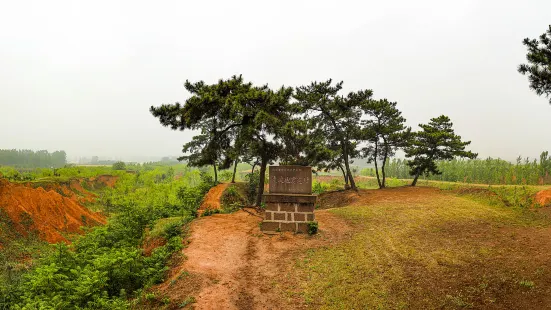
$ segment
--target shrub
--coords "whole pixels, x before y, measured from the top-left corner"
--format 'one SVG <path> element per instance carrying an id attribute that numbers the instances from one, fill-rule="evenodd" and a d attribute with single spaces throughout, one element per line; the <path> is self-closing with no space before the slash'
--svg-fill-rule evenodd
<path id="1" fill-rule="evenodd" d="M 248 201 L 249 204 L 252 205 L 255 203 L 257 194 L 258 192 L 260 173 L 259 171 L 255 171 L 252 173 L 250 173 L 245 176 L 246 181 L 247 179 L 246 197 Z"/>
<path id="2" fill-rule="evenodd" d="M 317 233 L 318 231 L 318 223 L 316 221 L 312 221 L 307 223 L 308 227 L 308 233 L 309 235 L 313 235 Z"/>
<path id="3" fill-rule="evenodd" d="M 224 213 L 230 213 L 236 211 L 241 208 L 245 206 L 245 200 L 240 194 L 235 186 L 229 186 L 223 194 L 221 198 L 221 202 L 222 208 Z"/>

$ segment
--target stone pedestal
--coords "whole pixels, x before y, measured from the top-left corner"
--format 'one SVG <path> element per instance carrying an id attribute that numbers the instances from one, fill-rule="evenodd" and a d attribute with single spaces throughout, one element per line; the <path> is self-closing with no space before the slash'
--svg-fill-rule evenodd
<path id="1" fill-rule="evenodd" d="M 287 231 L 304 233 L 308 233 L 308 222 L 315 221 L 314 211 L 316 203 L 317 196 L 311 194 L 311 167 L 293 166 L 270 166 L 270 172 L 269 193 L 263 194 L 263 200 L 265 204 L 265 218 L 262 224 L 262 231 L 267 232 L 282 232 Z"/>

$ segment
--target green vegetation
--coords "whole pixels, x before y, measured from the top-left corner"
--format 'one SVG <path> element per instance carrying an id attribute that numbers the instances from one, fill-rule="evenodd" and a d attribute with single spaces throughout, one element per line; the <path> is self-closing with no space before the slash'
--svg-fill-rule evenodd
<path id="1" fill-rule="evenodd" d="M 126 164 L 124 162 L 120 161 L 113 163 L 112 168 L 114 170 L 125 170 L 126 168 Z"/>
<path id="2" fill-rule="evenodd" d="M 65 151 L 57 151 L 50 153 L 45 150 L 36 151 L 28 150 L 19 150 L 11 149 L 13 150 L 0 149 L 0 166 L 13 166 L 21 168 L 54 167 L 63 167 L 66 163 L 66 155 Z"/>
<path id="3" fill-rule="evenodd" d="M 226 213 L 230 213 L 238 210 L 246 205 L 246 198 L 247 194 L 246 192 L 247 186 L 243 183 L 236 183 L 230 185 L 224 192 L 221 197 L 221 202 L 222 212 Z"/>
<path id="4" fill-rule="evenodd" d="M 77 237 L 70 246 L 61 243 L 45 247 L 39 258 L 33 261 L 29 270 L 13 268 L 5 270 L 0 283 L 0 308 L 25 309 L 99 309 L 126 309 L 134 302 L 138 302 L 147 287 L 163 281 L 169 258 L 182 247 L 183 227 L 193 219 L 202 197 L 214 183 L 209 175 L 184 166 L 175 168 L 161 165 L 144 165 L 136 168 L 136 173 L 117 172 L 119 179 L 115 187 L 111 188 L 107 187 L 98 192 L 99 196 L 95 206 L 110 215 L 107 225 L 90 229 L 86 235 Z M 153 250 L 150 255 L 145 255 L 141 247 L 149 229 L 149 236 L 163 237 L 167 243 Z M 108 168 L 72 167 L 62 169 L 79 169 L 83 176 L 109 170 L 112 175 L 115 171 Z M 177 179 L 173 178 L 176 170 L 182 176 Z M 13 256 L 8 258 L 16 264 Z"/>

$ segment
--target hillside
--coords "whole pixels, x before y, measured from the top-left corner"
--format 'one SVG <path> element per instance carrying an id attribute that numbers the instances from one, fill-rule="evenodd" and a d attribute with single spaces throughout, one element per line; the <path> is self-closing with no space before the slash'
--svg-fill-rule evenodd
<path id="1" fill-rule="evenodd" d="M 7 238 L 32 234 L 37 234 L 39 238 L 50 243 L 55 243 L 61 241 L 67 241 L 67 235 L 78 233 L 82 233 L 81 226 L 93 226 L 105 223 L 105 217 L 98 213 L 92 212 L 82 205 L 83 202 L 89 202 L 95 200 L 95 195 L 85 190 L 76 179 L 67 184 L 49 183 L 35 188 L 30 184 L 11 183 L 4 179 L 0 179 L 0 241 Z"/>

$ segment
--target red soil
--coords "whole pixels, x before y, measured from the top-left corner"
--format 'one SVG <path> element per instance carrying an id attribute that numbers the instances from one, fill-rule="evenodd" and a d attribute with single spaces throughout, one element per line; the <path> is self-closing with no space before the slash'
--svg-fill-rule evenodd
<path id="1" fill-rule="evenodd" d="M 97 184 L 98 183 L 102 184 L 109 187 L 114 187 L 119 177 L 118 176 L 106 175 L 101 175 L 99 176 L 90 178 L 89 181 Z"/>
<path id="2" fill-rule="evenodd" d="M 59 192 L 53 189 L 46 191 L 43 187 L 34 188 L 19 184 L 15 184 L 11 183 L 6 180 L 0 179 L 0 208 L 10 219 L 13 224 L 13 228 L 23 235 L 27 235 L 31 231 L 37 231 L 40 238 L 50 243 L 61 242 L 59 241 L 69 242 L 62 234 L 82 233 L 81 226 L 92 225 L 105 224 L 105 220 L 103 216 L 97 213 L 92 212 L 85 207 L 79 204 L 76 195 L 65 186 L 51 185 L 69 197 L 62 195 Z M 71 182 L 71 187 L 78 188 L 80 184 Z M 24 221 L 28 222 L 28 227 L 24 226 Z"/>
<path id="3" fill-rule="evenodd" d="M 229 183 L 221 183 L 211 188 L 204 198 L 199 209 L 199 210 L 212 209 L 219 209 L 221 208 L 220 199 L 222 195 L 226 189 L 229 185 Z"/>
<path id="4" fill-rule="evenodd" d="M 551 204 L 551 189 L 546 189 L 548 190 L 543 190 L 537 193 L 536 196 L 536 202 L 543 206 L 550 206 Z"/>

